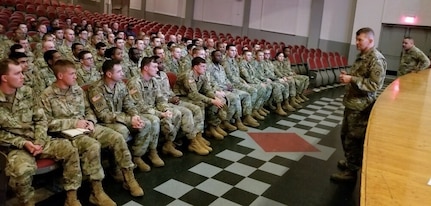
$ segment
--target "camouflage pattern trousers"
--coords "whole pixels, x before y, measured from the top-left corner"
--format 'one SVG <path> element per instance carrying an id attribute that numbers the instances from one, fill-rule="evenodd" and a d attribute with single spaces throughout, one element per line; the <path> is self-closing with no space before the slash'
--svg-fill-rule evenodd
<path id="1" fill-rule="evenodd" d="M 182 101 L 180 101 L 178 105 L 175 105 L 171 104 L 172 107 L 180 111 L 181 113 L 181 128 L 182 130 L 185 134 L 188 139 L 194 139 L 199 132 L 203 132 L 204 126 L 204 117 L 199 106 L 193 104 L 188 102 Z"/>
<path id="2" fill-rule="evenodd" d="M 37 168 L 35 158 L 31 154 L 24 150 L 15 149 L 9 152 L 8 155 L 8 163 L 6 167 L 6 175 L 9 176 L 9 185 L 16 194 L 17 198 L 22 202 L 28 202 L 34 195 L 34 189 L 32 186 L 32 180 Z M 50 158 L 62 162 L 63 170 L 63 178 L 64 180 L 63 185 L 65 190 L 77 190 L 81 185 L 82 178 L 78 150 L 74 147 L 72 145 L 70 141 L 66 139 L 53 139 L 44 145 L 43 146 L 43 151 L 38 158 Z"/>
<path id="3" fill-rule="evenodd" d="M 368 124 L 368 120 L 372 106 L 362 111 L 353 110 L 351 109 L 345 108 L 343 121 L 341 131 L 341 140 L 345 155 L 347 163 L 349 169 L 353 171 L 357 171 L 361 167 L 362 163 L 363 153 L 363 146 L 365 138 L 366 130 Z"/>

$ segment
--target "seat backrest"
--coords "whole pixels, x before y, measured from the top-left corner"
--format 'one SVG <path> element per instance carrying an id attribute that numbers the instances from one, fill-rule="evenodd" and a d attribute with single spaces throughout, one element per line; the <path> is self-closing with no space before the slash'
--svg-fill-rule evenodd
<path id="1" fill-rule="evenodd" d="M 177 79 L 177 75 L 173 72 L 166 72 L 169 82 L 170 87 L 172 90 L 175 84 Z"/>

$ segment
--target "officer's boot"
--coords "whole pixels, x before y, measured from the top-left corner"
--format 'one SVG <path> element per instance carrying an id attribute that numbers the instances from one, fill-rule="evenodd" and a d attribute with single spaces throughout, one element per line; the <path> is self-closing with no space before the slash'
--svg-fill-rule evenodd
<path id="1" fill-rule="evenodd" d="M 224 136 L 218 133 L 216 129 L 216 126 L 211 125 L 209 126 L 208 127 L 208 128 L 206 132 L 209 133 L 206 135 L 211 136 L 215 139 L 218 140 L 223 140 L 224 138 Z"/>
<path id="2" fill-rule="evenodd" d="M 164 161 L 160 158 L 156 149 L 150 149 L 150 151 L 149 156 L 148 156 L 150 160 L 154 166 L 155 167 L 163 167 L 165 165 Z"/>
<path id="3" fill-rule="evenodd" d="M 281 103 L 277 103 L 277 107 L 275 111 L 275 113 L 282 116 L 286 116 L 287 114 L 283 109 L 281 105 Z"/>
<path id="4" fill-rule="evenodd" d="M 133 157 L 133 161 L 137 167 L 138 167 L 140 171 L 144 172 L 148 172 L 151 171 L 151 167 L 143 161 L 141 157 Z"/>
<path id="5" fill-rule="evenodd" d="M 248 128 L 245 126 L 240 118 L 237 118 L 235 124 L 239 130 L 244 131 L 248 131 Z"/>
<path id="6" fill-rule="evenodd" d="M 217 125 L 215 128 L 218 133 L 224 136 L 227 136 L 229 134 L 221 128 L 220 125 Z"/>
<path id="7" fill-rule="evenodd" d="M 243 120 L 244 125 L 250 126 L 253 127 L 257 127 L 261 125 L 250 115 L 246 115 Z"/>
<path id="8" fill-rule="evenodd" d="M 224 130 L 226 130 L 230 132 L 237 130 L 238 128 L 231 124 L 228 120 L 224 120 L 221 124 L 220 127 Z"/>
<path id="9" fill-rule="evenodd" d="M 210 146 L 210 142 L 203 137 L 201 132 L 200 132 L 196 135 L 196 139 L 200 145 L 204 147 L 204 148 L 210 152 L 214 151 L 213 150 Z"/>
<path id="10" fill-rule="evenodd" d="M 209 152 L 203 145 L 207 146 L 205 144 L 201 144 L 198 140 L 196 136 L 195 138 L 191 139 L 188 147 L 189 151 L 194 152 L 199 155 L 208 155 L 209 153 Z"/>
<path id="11" fill-rule="evenodd" d="M 123 188 L 131 192 L 129 193 L 134 197 L 139 197 L 144 195 L 144 191 L 143 190 L 136 180 L 134 176 L 133 169 L 128 169 L 124 168 L 123 167 L 122 172 L 124 176 Z"/>
<path id="12" fill-rule="evenodd" d="M 297 110 L 290 105 L 288 100 L 285 100 L 283 104 L 283 109 L 287 110 L 291 112 L 295 111 Z"/>
<path id="13" fill-rule="evenodd" d="M 66 195 L 66 200 L 64 205 L 67 206 L 81 206 L 81 204 L 79 200 L 77 198 L 77 191 L 75 190 L 70 190 L 66 192 L 67 197 Z"/>
<path id="14" fill-rule="evenodd" d="M 297 109 L 299 109 L 303 107 L 296 102 L 294 97 L 290 97 L 290 105 Z"/>
<path id="15" fill-rule="evenodd" d="M 252 117 L 256 118 L 254 119 L 264 120 L 265 118 L 265 117 L 261 115 L 258 111 L 259 110 L 254 109 L 253 111 L 252 109 Z"/>
<path id="16" fill-rule="evenodd" d="M 307 101 L 310 99 L 308 98 L 302 93 L 301 92 L 300 96 L 303 100 Z"/>
<path id="17" fill-rule="evenodd" d="M 91 180 L 92 188 L 92 192 L 91 192 L 89 200 L 92 204 L 100 206 L 116 206 L 117 204 L 104 192 L 101 181 L 99 180 L 93 180 L 92 182 Z"/>
<path id="18" fill-rule="evenodd" d="M 163 146 L 162 151 L 165 154 L 169 154 L 173 156 L 174 157 L 179 157 L 183 156 L 183 153 L 175 148 L 175 147 L 172 141 L 168 140 L 167 140 Z"/>

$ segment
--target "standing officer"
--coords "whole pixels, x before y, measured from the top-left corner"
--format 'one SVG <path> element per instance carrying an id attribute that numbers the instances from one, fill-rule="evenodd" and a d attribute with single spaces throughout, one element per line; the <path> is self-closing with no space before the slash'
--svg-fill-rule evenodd
<path id="1" fill-rule="evenodd" d="M 340 77 L 340 81 L 346 85 L 346 92 L 343 99 L 343 103 L 345 107 L 343 121 L 341 131 L 341 139 L 346 159 L 338 161 L 338 167 L 343 171 L 331 175 L 331 179 L 335 181 L 354 181 L 357 177 L 357 172 L 360 168 L 362 164 L 363 152 L 363 147 L 368 120 L 372 108 L 376 99 L 376 94 L 377 90 L 382 88 L 384 82 L 387 65 L 385 58 L 374 46 L 374 33 L 372 29 L 367 27 L 359 29 L 356 33 L 356 45 L 360 53 L 352 67 L 351 76 L 342 71 Z"/>
<path id="2" fill-rule="evenodd" d="M 403 49 L 400 60 L 400 64 L 399 71 L 398 75 L 401 76 L 411 72 L 417 72 L 421 70 L 423 70 L 429 67 L 430 65 L 430 61 L 428 57 L 418 48 L 414 45 L 414 41 L 413 38 L 409 37 L 404 37 L 402 44 Z"/>

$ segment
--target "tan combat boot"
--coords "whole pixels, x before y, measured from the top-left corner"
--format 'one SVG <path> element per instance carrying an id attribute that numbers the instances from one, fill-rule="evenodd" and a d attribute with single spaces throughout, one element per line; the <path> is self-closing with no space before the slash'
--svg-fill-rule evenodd
<path id="1" fill-rule="evenodd" d="M 110 170 L 110 173 L 111 175 L 114 180 L 118 182 L 122 182 L 124 181 L 123 176 L 120 169 L 116 166 L 115 167 L 111 172 Z"/>
<path id="2" fill-rule="evenodd" d="M 216 131 L 220 134 L 224 136 L 227 136 L 229 134 L 221 128 L 219 124 L 218 126 L 215 127 Z"/>
<path id="3" fill-rule="evenodd" d="M 141 157 L 133 157 L 133 161 L 140 171 L 145 172 L 147 172 L 151 171 L 151 167 L 143 161 Z"/>
<path id="4" fill-rule="evenodd" d="M 240 118 L 237 118 L 235 123 L 238 129 L 242 131 L 248 131 L 248 128 L 245 126 Z"/>
<path id="5" fill-rule="evenodd" d="M 253 127 L 257 127 L 261 125 L 250 115 L 246 115 L 243 120 L 243 124 L 249 126 Z"/>
<path id="6" fill-rule="evenodd" d="M 261 110 L 267 114 L 270 114 L 270 111 L 266 109 L 263 107 L 262 107 L 258 110 Z"/>
<path id="7" fill-rule="evenodd" d="M 196 135 L 196 139 L 200 145 L 210 152 L 214 151 L 213 150 L 210 146 L 210 142 L 203 137 L 201 132 L 200 132 Z"/>
<path id="8" fill-rule="evenodd" d="M 100 206 L 116 206 L 117 204 L 104 192 L 101 181 L 95 180 L 93 181 L 91 181 L 92 187 L 92 192 L 91 192 L 89 200 L 92 204 Z"/>
<path id="9" fill-rule="evenodd" d="M 66 200 L 64 205 L 67 206 L 81 206 L 81 204 L 79 200 L 77 198 L 77 191 L 75 190 L 70 190 L 66 192 L 67 197 L 66 195 Z"/>
<path id="10" fill-rule="evenodd" d="M 277 107 L 275 111 L 276 114 L 283 116 L 287 116 L 287 114 L 282 108 L 281 103 L 277 103 Z"/>
<path id="11" fill-rule="evenodd" d="M 226 120 L 222 122 L 220 126 L 223 130 L 226 130 L 230 132 L 237 130 L 238 128 L 231 124 L 229 121 Z"/>
<path id="12" fill-rule="evenodd" d="M 216 127 L 211 125 L 212 126 L 208 126 L 207 133 L 208 133 L 207 136 L 210 136 L 217 140 L 223 140 L 224 138 L 224 136 L 223 135 L 218 133 L 216 129 Z"/>
<path id="13" fill-rule="evenodd" d="M 169 154 L 174 157 L 179 157 L 183 156 L 183 153 L 175 148 L 175 147 L 172 141 L 168 140 L 167 140 L 163 146 L 162 151 L 165 154 Z"/>
<path id="14" fill-rule="evenodd" d="M 265 117 L 261 115 L 258 111 L 259 110 L 252 110 L 252 115 L 251 113 L 252 117 L 254 117 L 255 119 L 264 120 L 265 118 Z"/>
<path id="15" fill-rule="evenodd" d="M 135 179 L 134 174 L 132 169 L 122 169 L 122 172 L 124 176 L 123 188 L 131 192 L 129 193 L 134 197 L 139 197 L 144 195 L 144 191 L 143 190 Z"/>
<path id="16" fill-rule="evenodd" d="M 204 148 L 199 142 L 197 139 L 197 137 L 193 138 L 195 139 L 190 139 L 190 143 L 188 147 L 189 151 L 194 152 L 199 155 L 208 155 L 209 153 L 209 151 Z"/>
<path id="17" fill-rule="evenodd" d="M 305 102 L 305 100 L 301 98 L 302 97 L 298 94 L 295 96 L 296 100 L 300 101 L 301 103 Z"/>
<path id="18" fill-rule="evenodd" d="M 297 109 L 299 109 L 303 107 L 296 102 L 294 97 L 290 97 L 290 105 Z"/>
<path id="19" fill-rule="evenodd" d="M 166 164 L 164 162 L 159 156 L 156 149 L 150 149 L 150 151 L 149 156 L 148 156 L 150 160 L 154 166 L 155 167 L 162 167 Z"/>
<path id="20" fill-rule="evenodd" d="M 283 104 L 283 107 L 282 108 L 291 112 L 296 111 L 296 109 L 290 105 L 288 100 L 285 100 Z"/>
<path id="21" fill-rule="evenodd" d="M 302 93 L 301 95 L 300 93 L 300 96 L 303 100 L 308 101 L 310 99 L 308 98 Z"/>
<path id="22" fill-rule="evenodd" d="M 261 109 L 257 109 L 257 111 L 261 116 L 265 117 L 269 114 L 267 113 L 262 109 L 264 108 L 259 108 Z"/>

